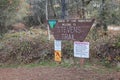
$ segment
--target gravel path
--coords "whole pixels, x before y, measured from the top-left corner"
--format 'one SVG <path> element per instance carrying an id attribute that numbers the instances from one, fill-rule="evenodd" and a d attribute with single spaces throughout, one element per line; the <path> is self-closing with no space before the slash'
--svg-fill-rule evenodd
<path id="1" fill-rule="evenodd" d="M 87 70 L 78 68 L 70 68 L 54 67 L 36 67 L 32 68 L 0 68 L 0 80 L 120 80 L 120 72 L 114 72 L 110 74 L 109 73 L 105 74 L 103 74 L 97 73 L 91 70 Z"/>

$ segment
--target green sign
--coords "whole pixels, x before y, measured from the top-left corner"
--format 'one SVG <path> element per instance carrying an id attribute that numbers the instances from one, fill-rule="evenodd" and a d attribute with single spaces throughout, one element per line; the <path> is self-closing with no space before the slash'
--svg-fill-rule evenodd
<path id="1" fill-rule="evenodd" d="M 55 26 L 57 22 L 57 20 L 48 20 L 49 25 L 52 30 Z"/>

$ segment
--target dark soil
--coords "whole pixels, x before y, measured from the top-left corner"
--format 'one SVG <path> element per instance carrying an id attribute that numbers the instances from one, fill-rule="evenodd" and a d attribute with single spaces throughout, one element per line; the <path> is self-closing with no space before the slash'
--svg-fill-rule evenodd
<path id="1" fill-rule="evenodd" d="M 73 67 L 71 68 L 55 67 L 35 67 L 33 68 L 0 68 L 0 80 L 120 80 L 120 72 L 103 73 L 99 73 L 93 70 L 87 69 L 77 68 Z"/>

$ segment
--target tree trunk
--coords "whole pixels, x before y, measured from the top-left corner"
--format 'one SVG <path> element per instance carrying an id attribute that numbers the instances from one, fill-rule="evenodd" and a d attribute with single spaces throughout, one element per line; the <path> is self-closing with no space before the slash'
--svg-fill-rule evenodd
<path id="1" fill-rule="evenodd" d="M 52 9 L 54 18 L 56 18 L 56 15 L 55 10 L 53 6 L 53 0 L 48 0 L 50 1 L 51 9 Z"/>
<path id="2" fill-rule="evenodd" d="M 82 18 L 85 19 L 85 0 L 82 0 Z"/>

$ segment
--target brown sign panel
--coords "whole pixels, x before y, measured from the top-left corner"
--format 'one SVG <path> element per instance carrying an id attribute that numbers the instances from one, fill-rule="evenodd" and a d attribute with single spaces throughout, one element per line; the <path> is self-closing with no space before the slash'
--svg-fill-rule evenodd
<path id="1" fill-rule="evenodd" d="M 94 21 L 95 20 L 88 19 L 82 20 L 76 19 L 78 20 L 74 19 L 70 19 L 66 20 L 56 20 L 56 23 L 53 22 L 55 26 L 56 27 L 52 28 L 50 26 L 50 29 L 52 33 L 56 40 L 70 40 L 79 41 L 83 41 L 87 35 Z"/>

